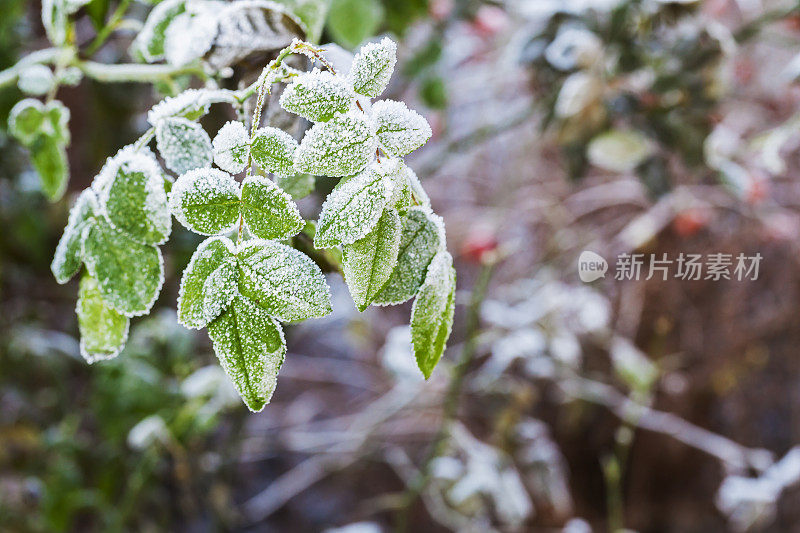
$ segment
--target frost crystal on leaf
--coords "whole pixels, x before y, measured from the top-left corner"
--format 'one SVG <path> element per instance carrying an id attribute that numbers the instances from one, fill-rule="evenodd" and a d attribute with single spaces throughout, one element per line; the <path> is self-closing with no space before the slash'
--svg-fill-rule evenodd
<path id="1" fill-rule="evenodd" d="M 456 274 L 452 264 L 452 256 L 446 251 L 442 250 L 433 258 L 427 271 L 424 283 L 412 307 L 411 322 L 412 342 L 417 363 L 425 378 L 428 379 L 441 357 L 450 334 L 453 320 L 455 301 Z"/>
<path id="2" fill-rule="evenodd" d="M 230 121 L 223 126 L 218 132 L 213 141 L 214 163 L 223 170 L 230 173 L 235 174 L 242 172 L 245 168 L 248 158 L 250 141 L 248 133 L 243 123 L 236 121 Z"/>
<path id="3" fill-rule="evenodd" d="M 149 14 L 142 28 L 132 44 L 132 49 L 139 53 L 146 62 L 150 63 L 164 59 L 165 33 L 170 23 L 179 15 L 185 11 L 186 0 L 165 0 L 155 6 Z"/>
<path id="4" fill-rule="evenodd" d="M 228 374 L 247 407 L 254 412 L 261 411 L 270 400 L 276 386 L 278 372 L 284 361 L 286 350 L 285 338 L 280 324 L 263 309 L 245 297 L 237 296 L 225 312 L 208 325 L 208 332 L 221 365 Z"/>
<path id="5" fill-rule="evenodd" d="M 280 98 L 280 104 L 285 110 L 303 117 L 315 122 L 330 120 L 335 114 L 347 112 L 355 98 L 353 90 L 341 76 L 336 76 L 330 72 L 315 70 L 296 77 L 293 82 L 286 87 Z"/>
<path id="6" fill-rule="evenodd" d="M 82 239 L 82 254 L 88 271 L 96 280 L 105 301 L 119 312 L 127 316 L 137 316 L 145 314 L 149 311 L 158 295 L 164 279 L 163 259 L 160 250 L 155 246 L 138 243 L 112 227 L 102 219 L 95 219 L 84 228 Z"/>
<path id="7" fill-rule="evenodd" d="M 401 162 L 401 170 L 396 176 L 394 191 L 390 204 L 402 214 L 410 207 L 415 205 L 419 205 L 430 208 L 430 200 L 427 194 L 424 190 L 417 176 L 412 169 Z"/>
<path id="8" fill-rule="evenodd" d="M 28 146 L 39 136 L 41 127 L 44 120 L 44 105 L 37 99 L 27 98 L 17 102 L 9 112 L 8 123 L 8 127 L 9 133 L 17 139 L 22 144 Z"/>
<path id="9" fill-rule="evenodd" d="M 208 135 L 198 123 L 180 117 L 170 117 L 158 121 L 156 125 L 156 137 L 158 149 L 165 161 L 167 168 L 179 174 L 195 169 L 209 167 L 212 161 L 212 148 L 211 141 Z"/>
<path id="10" fill-rule="evenodd" d="M 357 93 L 370 97 L 375 97 L 382 93 L 388 84 L 394 69 L 396 61 L 396 45 L 390 38 L 383 38 L 380 42 L 365 44 L 354 58 L 349 75 L 349 80 Z"/>
<path id="11" fill-rule="evenodd" d="M 414 111 L 408 109 L 405 103 L 389 100 L 381 100 L 373 104 L 372 111 L 372 117 L 378 139 L 387 153 L 399 157 L 406 155 L 423 145 L 432 135 L 431 129 L 425 118 Z"/>
<path id="12" fill-rule="evenodd" d="M 30 147 L 33 166 L 40 178 L 42 191 L 49 200 L 54 201 L 60 198 L 64 194 L 69 177 L 69 170 L 66 151 L 63 143 L 53 137 L 47 136 L 38 136 Z"/>
<path id="13" fill-rule="evenodd" d="M 223 89 L 188 89 L 173 97 L 167 97 L 149 110 L 147 116 L 148 122 L 154 126 L 162 119 L 172 117 L 178 117 L 196 120 L 207 113 L 211 104 L 224 102 L 229 103 L 236 102 L 234 92 Z"/>
<path id="14" fill-rule="evenodd" d="M 351 294 L 356 305 L 360 311 L 365 310 L 378 292 L 391 275 L 396 265 L 399 251 L 402 224 L 398 213 L 392 209 L 386 209 L 371 232 L 361 239 L 351 244 L 343 247 L 343 272 Z"/>
<path id="15" fill-rule="evenodd" d="M 281 190 L 278 186 L 268 179 L 260 176 L 250 176 L 243 181 L 241 200 L 241 213 L 248 228 L 253 235 L 263 239 L 283 239 L 297 234 L 304 227 L 304 222 L 296 206 L 289 195 Z"/>
<path id="16" fill-rule="evenodd" d="M 399 170 L 399 162 L 395 160 L 388 160 L 370 166 L 359 174 L 340 183 L 331 193 L 322 206 L 314 242 L 315 248 L 329 248 L 352 243 L 367 235 L 377 222 L 392 193 L 394 176 Z"/>
<path id="17" fill-rule="evenodd" d="M 195 0 L 186 4 L 186 11 L 177 15 L 168 26 L 165 33 L 164 48 L 164 53 L 167 63 L 176 66 L 181 66 L 201 57 L 210 49 L 217 34 L 218 20 L 217 15 L 225 4 L 220 2 Z"/>
<path id="18" fill-rule="evenodd" d="M 323 316 L 331 312 L 331 306 L 329 289 L 321 270 L 309 257 L 295 249 L 272 241 L 260 240 L 250 240 L 241 244 L 238 250 L 239 290 L 241 294 L 250 298 L 270 314 L 284 321 L 299 321 Z"/>
<path id="19" fill-rule="evenodd" d="M 21 71 L 18 78 L 18 87 L 22 92 L 32 95 L 43 95 L 48 93 L 53 86 L 55 79 L 52 71 L 46 66 L 39 64 L 34 64 Z"/>
<path id="20" fill-rule="evenodd" d="M 103 298 L 100 289 L 96 280 L 88 274 L 84 274 L 80 282 L 78 298 L 76 309 L 80 334 L 80 348 L 81 354 L 90 364 L 100 360 L 110 359 L 117 356 L 126 342 L 129 328 L 129 318 L 119 313 L 108 305 Z"/>
<path id="21" fill-rule="evenodd" d="M 239 216 L 240 195 L 239 186 L 230 175 L 220 170 L 206 168 L 191 171 L 179 177 L 173 185 L 169 198 L 169 206 L 176 219 L 187 228 L 202 235 L 215 235 L 231 231 L 236 226 Z"/>
<path id="22" fill-rule="evenodd" d="M 403 225 L 398 262 L 390 278 L 372 302 L 381 305 L 393 305 L 403 303 L 415 295 L 424 281 L 427 269 L 432 259 L 439 250 L 444 247 L 443 236 L 438 222 L 427 208 L 413 207 L 403 216 Z"/>
<path id="23" fill-rule="evenodd" d="M 234 244 L 227 237 L 211 237 L 199 245 L 182 275 L 178 300 L 178 321 L 188 328 L 203 328 L 229 306 L 233 298 L 238 292 L 236 288 L 236 260 Z"/>
<path id="24" fill-rule="evenodd" d="M 81 234 L 89 219 L 97 214 L 99 209 L 95 194 L 88 188 L 81 193 L 70 211 L 68 222 L 57 246 L 51 266 L 51 270 L 59 284 L 64 284 L 78 272 L 82 263 L 81 250 Z"/>
<path id="25" fill-rule="evenodd" d="M 289 134 L 275 127 L 264 127 L 256 131 L 251 144 L 251 155 L 256 164 L 264 171 L 284 176 L 294 175 L 293 161 L 298 145 L 297 141 Z"/>
<path id="26" fill-rule="evenodd" d="M 323 176 L 338 177 L 352 175 L 362 170 L 370 161 L 376 146 L 374 135 L 370 127 L 360 114 L 350 113 L 336 116 L 328 122 L 318 123 L 307 131 L 295 155 L 294 164 L 295 171 Z"/>

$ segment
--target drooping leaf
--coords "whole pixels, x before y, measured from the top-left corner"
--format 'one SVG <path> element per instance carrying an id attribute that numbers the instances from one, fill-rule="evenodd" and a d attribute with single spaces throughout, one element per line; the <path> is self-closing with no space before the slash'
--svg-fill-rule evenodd
<path id="1" fill-rule="evenodd" d="M 281 190 L 278 186 L 268 179 L 260 176 L 248 176 L 242 184 L 241 211 L 244 221 L 252 234 L 262 239 L 283 239 L 297 234 L 304 227 L 304 222 L 295 204 L 289 195 Z"/>
<path id="2" fill-rule="evenodd" d="M 390 38 L 383 38 L 380 42 L 365 44 L 355 56 L 349 75 L 349 80 L 357 93 L 370 97 L 376 97 L 384 91 L 394 70 L 396 62 L 396 45 Z"/>
<path id="3" fill-rule="evenodd" d="M 90 188 L 82 192 L 71 209 L 69 215 L 68 221 L 61 238 L 57 246 L 51 266 L 51 270 L 57 282 L 63 284 L 70 280 L 80 269 L 82 263 L 81 250 L 81 237 L 83 229 L 90 218 L 97 215 L 99 208 L 95 195 Z"/>
<path id="4" fill-rule="evenodd" d="M 323 316 L 331 312 L 330 293 L 324 277 L 318 266 L 306 255 L 295 249 L 273 241 L 257 240 L 249 240 L 240 245 L 237 253 L 239 273 L 238 281 L 240 293 L 251 299 L 271 315 L 285 321 L 299 321 Z"/>
<path id="5" fill-rule="evenodd" d="M 211 237 L 199 245 L 182 275 L 178 300 L 178 321 L 188 328 L 200 329 L 204 327 L 227 308 L 238 291 L 236 287 L 236 260 L 234 244 L 227 237 Z"/>
<path id="6" fill-rule="evenodd" d="M 369 233 L 380 217 L 392 194 L 394 176 L 400 169 L 398 160 L 386 160 L 371 165 L 361 173 L 339 184 L 331 193 L 322 206 L 314 242 L 315 248 L 330 248 L 355 242 Z"/>
<path id="7" fill-rule="evenodd" d="M 113 227 L 128 234 L 132 239 L 145 244 L 161 244 L 167 240 L 171 231 L 171 217 L 168 207 L 162 172 L 155 160 L 144 153 L 128 150 L 120 153 L 116 163 L 116 173 L 102 190 L 99 195 L 101 210 Z"/>
<path id="8" fill-rule="evenodd" d="M 48 39 L 54 45 L 58 46 L 63 45 L 66 39 L 68 16 L 65 0 L 42 0 L 42 4 L 41 16 L 44 29 Z"/>
<path id="9" fill-rule="evenodd" d="M 254 161 L 263 171 L 275 173 L 284 176 L 294 175 L 293 161 L 298 145 L 297 141 L 289 134 L 277 128 L 271 127 L 263 127 L 256 131 L 251 144 L 251 154 Z"/>
<path id="10" fill-rule="evenodd" d="M 284 361 L 286 350 L 285 338 L 280 324 L 263 309 L 243 296 L 237 296 L 223 313 L 208 325 L 208 332 L 221 365 L 228 374 L 247 407 L 254 412 L 261 411 L 271 398 L 276 386 L 278 372 Z"/>
<path id="11" fill-rule="evenodd" d="M 123 233 L 113 228 L 103 218 L 93 220 L 84 227 L 82 238 L 82 255 L 88 271 L 97 281 L 104 300 L 117 311 L 129 317 L 142 315 L 148 312 L 157 298 L 164 280 L 163 258 L 159 249 L 155 246 L 138 243 Z"/>
<path id="12" fill-rule="evenodd" d="M 442 250 L 433 258 L 428 269 L 425 280 L 412 307 L 411 318 L 412 343 L 418 366 L 427 380 L 439 361 L 444 350 L 452 328 L 455 304 L 456 273 L 452 265 L 452 256 L 446 251 Z"/>
<path id="13" fill-rule="evenodd" d="M 327 21 L 327 28 L 336 42 L 349 49 L 354 48 L 370 36 L 374 35 L 384 17 L 384 10 L 382 4 L 377 0 L 332 0 Z"/>
<path id="14" fill-rule="evenodd" d="M 307 131 L 295 154 L 294 167 L 296 171 L 322 176 L 338 177 L 352 175 L 362 170 L 370 161 L 376 146 L 375 138 L 371 131 L 370 127 L 361 115 L 356 113 L 350 113 L 335 116 L 330 121 L 316 124 Z"/>
<path id="15" fill-rule="evenodd" d="M 173 184 L 169 199 L 169 206 L 176 219 L 189 230 L 204 235 L 216 235 L 233 230 L 239 220 L 240 198 L 239 186 L 229 174 L 215 169 L 196 169 L 183 175 Z"/>
<path id="16" fill-rule="evenodd" d="M 402 157 L 422 146 L 432 135 L 431 128 L 425 119 L 415 111 L 408 109 L 405 103 L 389 100 L 382 100 L 374 103 L 372 109 L 372 117 L 378 139 L 386 152 L 397 157 Z"/>
<path id="17" fill-rule="evenodd" d="M 278 186 L 295 200 L 301 199 L 307 196 L 314 190 L 316 181 L 315 177 L 308 174 L 300 173 L 289 176 L 283 176 L 279 174 L 275 174 L 275 181 Z"/>
<path id="18" fill-rule="evenodd" d="M 185 11 L 186 0 L 164 0 L 158 4 L 151 10 L 142 28 L 132 43 L 132 49 L 141 55 L 144 60 L 149 63 L 155 62 L 164 58 L 164 46 L 166 30 L 174 18 Z"/>
<path id="19" fill-rule="evenodd" d="M 379 305 L 393 305 L 403 303 L 415 295 L 424 281 L 428 266 L 435 255 L 443 246 L 443 233 L 440 219 L 431 213 L 429 209 L 418 207 L 414 207 L 409 209 L 403 218 L 403 225 L 398 262 L 390 278 L 372 302 Z"/>
<path id="20" fill-rule="evenodd" d="M 250 142 L 249 135 L 243 123 L 236 121 L 232 121 L 225 124 L 218 132 L 213 141 L 214 160 L 215 164 L 223 170 L 232 174 L 236 174 L 242 172 L 247 164 L 250 147 Z"/>
<path id="21" fill-rule="evenodd" d="M 55 201 L 61 198 L 64 194 L 69 177 L 69 170 L 66 151 L 63 143 L 51 137 L 45 136 L 38 136 L 30 146 L 33 167 L 39 175 L 43 192 L 50 201 Z"/>
<path id="22" fill-rule="evenodd" d="M 344 276 L 355 304 L 360 311 L 365 310 L 391 275 L 396 265 L 399 251 L 402 225 L 400 217 L 394 209 L 386 209 L 371 232 L 361 239 L 349 245 L 343 246 L 343 266 Z"/>
<path id="23" fill-rule="evenodd" d="M 40 130 L 44 120 L 44 105 L 37 99 L 27 98 L 20 101 L 10 110 L 8 120 L 8 132 L 21 143 L 26 146 L 30 146 L 33 142 L 40 134 Z"/>
<path id="24" fill-rule="evenodd" d="M 356 97 L 353 90 L 342 76 L 335 76 L 330 72 L 315 70 L 299 75 L 284 90 L 280 99 L 280 104 L 285 110 L 303 117 L 315 122 L 330 120 L 335 114 L 347 112 Z"/>
<path id="25" fill-rule="evenodd" d="M 118 355 L 124 346 L 127 339 L 129 327 L 129 318 L 121 314 L 107 304 L 104 300 L 97 281 L 86 272 L 80 280 L 78 299 L 76 309 L 80 334 L 80 348 L 81 354 L 88 363 L 114 358 Z"/>
<path id="26" fill-rule="evenodd" d="M 167 167 L 178 174 L 182 174 L 194 169 L 210 167 L 212 160 L 212 148 L 211 141 L 208 135 L 198 123 L 179 117 L 170 117 L 159 120 L 156 125 L 156 137 L 158 150 L 164 159 Z"/>

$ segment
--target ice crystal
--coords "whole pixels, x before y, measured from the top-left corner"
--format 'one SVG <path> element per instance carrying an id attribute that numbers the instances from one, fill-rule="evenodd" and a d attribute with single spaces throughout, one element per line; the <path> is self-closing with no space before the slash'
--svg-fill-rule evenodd
<path id="1" fill-rule="evenodd" d="M 248 228 L 253 235 L 263 239 L 283 239 L 297 234 L 304 227 L 304 222 L 296 206 L 291 197 L 270 180 L 260 176 L 250 176 L 243 181 L 241 199 L 241 213 Z"/>
<path id="2" fill-rule="evenodd" d="M 298 145 L 297 141 L 289 134 L 275 127 L 264 127 L 256 131 L 251 144 L 251 153 L 253 160 L 263 171 L 285 176 L 294 175 L 294 158 Z"/>
<path id="3" fill-rule="evenodd" d="M 80 282 L 78 298 L 76 310 L 80 335 L 80 348 L 81 354 L 90 364 L 100 360 L 110 359 L 118 355 L 127 340 L 129 325 L 129 318 L 121 314 L 108 305 L 104 300 L 97 281 L 88 274 L 84 274 Z"/>
<path id="4" fill-rule="evenodd" d="M 164 159 L 167 168 L 179 174 L 195 169 L 209 167 L 212 161 L 212 147 L 210 138 L 200 125 L 187 119 L 176 117 L 170 117 L 158 121 L 156 125 L 156 137 L 158 150 Z"/>
<path id="5" fill-rule="evenodd" d="M 82 263 L 81 250 L 81 234 L 89 219 L 97 214 L 99 207 L 95 196 L 92 190 L 88 189 L 82 192 L 71 209 L 66 227 L 57 246 L 51 266 L 51 270 L 59 284 L 64 284 L 79 271 Z"/>
<path id="6" fill-rule="evenodd" d="M 316 122 L 330 120 L 335 114 L 347 112 L 355 98 L 355 94 L 352 89 L 342 76 L 337 76 L 327 71 L 320 71 L 316 69 L 310 72 L 299 75 L 284 90 L 280 99 L 280 104 L 285 110 Z"/>
<path id="7" fill-rule="evenodd" d="M 374 163 L 359 174 L 339 184 L 331 193 L 322 206 L 314 242 L 315 248 L 328 248 L 353 243 L 369 233 L 380 217 L 392 194 L 394 177 L 399 171 L 398 160 L 389 160 L 381 163 Z"/>
<path id="8" fill-rule="evenodd" d="M 414 111 L 407 108 L 406 103 L 389 100 L 382 100 L 374 103 L 372 107 L 372 118 L 378 139 L 387 153 L 399 157 L 406 155 L 423 145 L 432 135 L 431 129 L 425 118 Z"/>
<path id="9" fill-rule="evenodd" d="M 236 293 L 236 260 L 234 244 L 227 237 L 211 237 L 199 245 L 182 275 L 178 300 L 178 321 L 188 328 L 200 329 L 204 327 L 228 307 Z"/>
<path id="10" fill-rule="evenodd" d="M 272 241 L 260 240 L 251 240 L 241 244 L 237 254 L 238 258 L 239 276 L 238 281 L 240 294 L 250 298 L 270 314 L 284 321 L 299 321 L 323 316 L 331 312 L 331 306 L 329 289 L 320 268 L 307 256 L 298 250 Z"/>
<path id="11" fill-rule="evenodd" d="M 396 61 L 396 45 L 390 38 L 383 38 L 379 43 L 369 43 L 363 46 L 354 58 L 349 75 L 349 79 L 354 88 L 355 92 L 370 97 L 375 97 L 382 93 L 388 84 L 394 69 Z"/>
<path id="12" fill-rule="evenodd" d="M 239 217 L 240 191 L 238 185 L 230 175 L 220 170 L 207 168 L 193 170 L 179 177 L 173 185 L 169 198 L 169 206 L 176 219 L 187 228 L 202 235 L 215 235 L 231 231 L 237 224 Z"/>
<path id="13" fill-rule="evenodd" d="M 340 114 L 325 123 L 317 123 L 307 131 L 295 155 L 294 164 L 295 171 L 323 176 L 338 177 L 352 175 L 362 170 L 370 161 L 376 146 L 374 134 L 366 121 L 359 113 Z"/>
<path id="14" fill-rule="evenodd" d="M 424 282 L 412 307 L 411 318 L 412 341 L 417 362 L 426 379 L 430 377 L 443 352 L 450 334 L 453 320 L 455 301 L 456 274 L 452 264 L 452 257 L 447 251 L 443 250 L 438 252 L 429 265 Z"/>
<path id="15" fill-rule="evenodd" d="M 232 174 L 236 174 L 242 172 L 247 164 L 250 147 L 250 140 L 249 135 L 243 123 L 236 121 L 230 121 L 223 126 L 218 132 L 213 141 L 214 163 L 223 170 Z"/>

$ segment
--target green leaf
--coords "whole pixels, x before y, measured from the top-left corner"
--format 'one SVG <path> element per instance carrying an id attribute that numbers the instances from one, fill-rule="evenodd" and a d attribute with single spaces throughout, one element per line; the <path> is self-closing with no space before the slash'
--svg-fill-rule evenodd
<path id="1" fill-rule="evenodd" d="M 186 228 L 203 235 L 215 235 L 232 231 L 238 223 L 240 210 L 240 193 L 239 186 L 229 174 L 215 169 L 196 169 L 183 175 L 173 184 L 169 199 L 169 206 L 176 219 Z"/>
<path id="2" fill-rule="evenodd" d="M 431 128 L 425 119 L 415 111 L 408 109 L 404 103 L 390 100 L 381 100 L 373 104 L 372 111 L 372 117 L 378 139 L 386 152 L 397 157 L 402 157 L 422 146 L 432 135 Z"/>
<path id="3" fill-rule="evenodd" d="M 45 105 L 44 110 L 44 118 L 41 129 L 42 133 L 66 145 L 70 143 L 70 132 L 68 126 L 70 115 L 70 111 L 64 104 L 57 100 L 53 100 Z"/>
<path id="4" fill-rule="evenodd" d="M 103 298 L 97 281 L 86 272 L 80 280 L 78 299 L 76 308 L 80 337 L 80 348 L 81 354 L 90 364 L 100 360 L 110 359 L 116 357 L 124 346 L 127 339 L 129 327 L 129 318 L 119 313 L 107 304 Z"/>
<path id="5" fill-rule="evenodd" d="M 50 201 L 56 201 L 64 195 L 69 177 L 69 170 L 66 151 L 62 143 L 51 137 L 39 136 L 30 147 L 33 166 L 39 175 L 43 192 Z"/>
<path id="6" fill-rule="evenodd" d="M 324 277 L 318 266 L 307 256 L 298 250 L 272 241 L 258 240 L 249 240 L 240 245 L 237 253 L 239 273 L 238 281 L 240 293 L 251 299 L 270 314 L 284 321 L 299 321 L 323 316 L 331 312 L 330 293 Z"/>
<path id="7" fill-rule="evenodd" d="M 305 40 L 314 43 L 318 43 L 324 25 L 329 3 L 330 0 L 276 0 L 277 3 L 286 6 L 292 14 L 296 16 L 300 21 L 303 28 L 307 33 Z"/>
<path id="8" fill-rule="evenodd" d="M 361 239 L 352 244 L 343 246 L 343 272 L 352 297 L 360 312 L 367 308 L 381 288 L 390 277 L 397 263 L 400 244 L 402 222 L 397 212 L 392 209 L 386 209 L 371 232 Z"/>
<path id="9" fill-rule="evenodd" d="M 234 174 L 242 172 L 247 164 L 250 150 L 250 140 L 249 135 L 243 123 L 236 121 L 230 121 L 223 126 L 218 132 L 213 141 L 214 161 L 218 167 L 227 172 Z"/>
<path id="10" fill-rule="evenodd" d="M 103 219 L 95 219 L 84 228 L 82 239 L 82 254 L 88 271 L 97 281 L 104 300 L 117 311 L 127 316 L 139 316 L 147 313 L 154 303 L 160 291 L 164 278 L 163 260 L 160 250 L 155 246 L 138 243 L 123 233 L 114 229 Z"/>
<path id="11" fill-rule="evenodd" d="M 244 221 L 252 234 L 263 239 L 284 239 L 295 235 L 304 227 L 304 221 L 291 197 L 270 180 L 260 176 L 248 176 L 242 184 L 241 211 Z"/>
<path id="12" fill-rule="evenodd" d="M 390 204 L 402 214 L 410 207 L 417 205 L 430 207 L 430 200 L 427 194 L 424 190 L 417 176 L 412 169 L 401 162 L 401 171 L 396 175 L 393 194 L 390 200 Z"/>
<path id="13" fill-rule="evenodd" d="M 225 237 L 211 237 L 199 245 L 182 275 L 178 300 L 178 321 L 188 328 L 201 329 L 226 309 L 238 292 L 236 288 L 236 260 L 234 243 Z"/>
<path id="14" fill-rule="evenodd" d="M 22 92 L 31 95 L 46 95 L 54 86 L 55 78 L 50 68 L 41 64 L 33 64 L 23 69 L 19 74 L 17 85 Z"/>
<path id="15" fill-rule="evenodd" d="M 211 141 L 208 135 L 198 123 L 179 117 L 170 117 L 159 120 L 156 125 L 156 138 L 158 150 L 164 159 L 167 167 L 180 175 L 194 169 L 210 167 L 213 158 Z"/>
<path id="16" fill-rule="evenodd" d="M 296 171 L 322 176 L 338 177 L 352 175 L 362 170 L 371 161 L 376 145 L 375 138 L 369 126 L 361 114 L 349 113 L 337 116 L 327 122 L 316 124 L 307 131 L 294 157 L 294 167 Z"/>
<path id="17" fill-rule="evenodd" d="M 363 46 L 355 56 L 348 76 L 351 83 L 357 93 L 370 97 L 376 97 L 384 91 L 394 70 L 396 62 L 396 45 L 390 38 L 383 38 L 379 43 L 369 43 Z"/>
<path id="18" fill-rule="evenodd" d="M 327 20 L 327 28 L 335 41 L 345 47 L 351 49 L 375 34 L 383 19 L 384 13 L 382 4 L 376 0 L 332 0 Z"/>
<path id="19" fill-rule="evenodd" d="M 394 176 L 400 169 L 398 160 L 386 160 L 381 163 L 375 163 L 359 174 L 340 183 L 331 193 L 322 206 L 314 242 L 315 248 L 328 248 L 353 243 L 368 234 L 380 217 L 392 194 Z"/>
<path id="20" fill-rule="evenodd" d="M 296 76 L 292 83 L 287 86 L 281 95 L 280 104 L 286 111 L 296 114 L 315 122 L 328 121 L 338 113 L 344 113 L 348 111 L 355 98 L 355 94 L 352 89 L 342 76 L 337 76 L 327 71 L 315 70 Z"/>
<path id="21" fill-rule="evenodd" d="M 441 357 L 451 332 L 455 305 L 456 274 L 452 264 L 452 257 L 447 251 L 441 250 L 434 258 L 429 266 L 425 280 L 412 307 L 411 318 L 412 343 L 417 364 L 427 380 Z"/>
<path id="22" fill-rule="evenodd" d="M 82 263 L 81 250 L 81 235 L 90 218 L 97 215 L 99 208 L 95 195 L 91 189 L 86 189 L 80 195 L 70 211 L 67 225 L 57 246 L 51 266 L 52 273 L 59 284 L 63 284 L 70 280 L 80 269 Z"/>
<path id="23" fill-rule="evenodd" d="M 18 102 L 9 112 L 8 123 L 9 133 L 21 143 L 26 146 L 30 146 L 41 133 L 41 128 L 44 121 L 44 105 L 38 100 L 27 98 Z"/>
<path id="24" fill-rule="evenodd" d="M 163 175 L 154 158 L 131 150 L 123 150 L 115 160 L 116 173 L 103 188 L 99 195 L 100 205 L 104 215 L 114 228 L 124 232 L 133 239 L 144 244 L 161 244 L 167 240 L 171 231 L 171 218 L 167 203 L 167 197 L 164 187 Z"/>
<path id="25" fill-rule="evenodd" d="M 185 11 L 186 0 L 165 0 L 155 6 L 149 14 L 142 28 L 132 44 L 132 50 L 139 53 L 146 62 L 150 63 L 158 61 L 164 58 L 164 51 L 165 33 L 170 23 L 179 15 Z"/>
<path id="26" fill-rule="evenodd" d="M 67 31 L 67 17 L 66 0 L 42 0 L 42 7 L 41 16 L 44 29 L 48 38 L 53 45 L 59 46 L 65 43 Z"/>
<path id="27" fill-rule="evenodd" d="M 286 352 L 286 344 L 281 325 L 263 310 L 245 297 L 237 296 L 225 312 L 208 325 L 208 332 L 221 365 L 228 374 L 247 407 L 254 412 L 261 411 L 271 398 L 276 386 L 278 372 L 283 363 Z"/>
<path id="28" fill-rule="evenodd" d="M 409 209 L 403 218 L 403 225 L 398 262 L 390 278 L 372 302 L 379 305 L 393 305 L 403 303 L 415 295 L 424 281 L 427 269 L 432 259 L 440 249 L 444 247 L 444 237 L 440 219 L 431 213 L 429 209 L 418 207 L 414 207 Z"/>
<path id="29" fill-rule="evenodd" d="M 277 128 L 271 127 L 264 127 L 256 131 L 251 144 L 251 154 L 254 161 L 263 171 L 285 176 L 290 176 L 295 174 L 293 161 L 298 145 L 297 141 L 289 134 Z"/>
<path id="30" fill-rule="evenodd" d="M 301 173 L 286 177 L 278 174 L 275 175 L 275 181 L 278 186 L 295 200 L 301 199 L 309 195 L 315 189 L 316 178 L 311 175 Z"/>

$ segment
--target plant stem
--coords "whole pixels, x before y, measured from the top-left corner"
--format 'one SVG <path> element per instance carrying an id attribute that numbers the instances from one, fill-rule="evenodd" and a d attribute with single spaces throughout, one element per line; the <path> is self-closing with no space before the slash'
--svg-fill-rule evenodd
<path id="1" fill-rule="evenodd" d="M 148 83 L 172 78 L 179 75 L 192 74 L 204 77 L 205 73 L 199 65 L 189 65 L 177 67 L 166 65 L 132 64 L 104 64 L 91 61 L 78 61 L 74 64 L 83 71 L 85 75 L 98 81 L 107 83 L 124 82 L 137 82 Z"/>
<path id="2" fill-rule="evenodd" d="M 115 11 L 107 22 L 97 34 L 95 38 L 87 48 L 85 52 L 86 56 L 91 56 L 98 50 L 99 50 L 108 38 L 117 28 L 127 10 L 131 0 L 121 0 Z"/>
<path id="3" fill-rule="evenodd" d="M 465 340 L 460 357 L 452 371 L 450 382 L 443 404 L 443 410 L 441 423 L 428 454 L 416 479 L 409 484 L 403 496 L 396 520 L 395 531 L 399 533 L 405 532 L 408 527 L 408 520 L 411 507 L 428 483 L 432 474 L 431 469 L 433 461 L 443 453 L 447 442 L 450 424 L 456 417 L 464 379 L 466 371 L 472 362 L 476 351 L 480 309 L 485 298 L 488 287 L 496 262 L 491 261 L 484 264 L 473 288 L 465 326 Z"/>
<path id="4" fill-rule="evenodd" d="M 16 64 L 9 68 L 0 72 L 0 89 L 15 82 L 19 75 L 24 69 L 35 64 L 47 64 L 52 63 L 65 52 L 63 49 L 54 47 L 40 50 L 33 52 L 20 60 Z"/>

